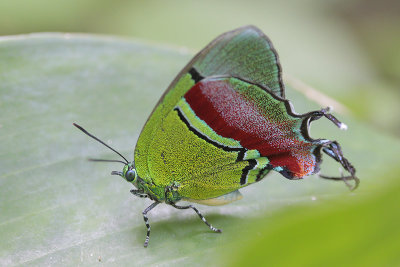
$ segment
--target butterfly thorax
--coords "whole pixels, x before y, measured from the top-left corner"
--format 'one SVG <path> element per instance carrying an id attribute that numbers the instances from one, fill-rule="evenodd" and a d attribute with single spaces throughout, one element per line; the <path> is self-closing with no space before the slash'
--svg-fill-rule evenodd
<path id="1" fill-rule="evenodd" d="M 139 177 L 134 166 L 134 162 L 127 164 L 123 167 L 122 176 L 126 180 L 131 183 L 137 188 L 137 192 L 141 194 L 146 195 L 151 199 L 160 202 L 174 203 L 178 201 L 182 198 L 177 191 L 178 187 L 177 183 L 171 183 L 167 185 L 156 185 L 151 179 L 147 179 Z"/>
<path id="2" fill-rule="evenodd" d="M 166 186 L 159 186 L 152 183 L 147 182 L 140 178 L 138 178 L 137 187 L 138 189 L 143 191 L 143 192 L 149 196 L 149 198 L 160 202 L 173 203 L 177 202 L 177 201 L 181 200 L 181 196 L 179 194 L 176 189 L 177 189 L 174 185 Z"/>

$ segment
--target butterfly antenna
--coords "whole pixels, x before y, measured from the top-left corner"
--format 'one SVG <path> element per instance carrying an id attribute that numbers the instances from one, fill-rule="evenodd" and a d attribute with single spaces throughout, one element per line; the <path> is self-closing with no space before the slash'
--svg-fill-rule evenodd
<path id="1" fill-rule="evenodd" d="M 120 160 L 116 160 L 102 159 L 88 158 L 89 161 L 96 162 L 117 162 L 121 163 L 125 165 L 126 163 Z"/>
<path id="2" fill-rule="evenodd" d="M 79 125 L 75 123 L 72 124 L 84 133 L 90 137 L 94 139 L 116 153 L 125 160 L 125 163 L 121 161 L 118 161 L 123 163 L 125 164 L 127 164 L 129 163 L 128 161 L 124 156 L 114 149 L 98 138 L 88 132 L 82 127 Z M 90 161 L 110 161 L 108 160 L 101 160 L 93 159 Z M 113 160 L 112 162 L 114 162 Z"/>

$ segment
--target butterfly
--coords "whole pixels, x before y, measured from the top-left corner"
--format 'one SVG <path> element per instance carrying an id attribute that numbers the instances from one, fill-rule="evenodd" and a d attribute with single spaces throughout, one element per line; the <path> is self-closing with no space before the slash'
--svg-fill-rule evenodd
<path id="1" fill-rule="evenodd" d="M 288 179 L 297 179 L 319 172 L 323 152 L 340 163 L 350 175 L 338 177 L 320 176 L 327 179 L 344 181 L 351 189 L 355 189 L 360 181 L 355 175 L 356 170 L 344 156 L 338 142 L 325 139 L 312 139 L 309 134 L 310 122 L 325 117 L 341 129 L 347 127 L 332 115 L 327 108 L 302 114 L 295 113 L 290 102 L 285 97 L 285 89 L 282 79 L 282 71 L 277 52 L 269 39 L 264 33 L 254 26 L 245 26 L 220 35 L 196 55 L 176 77 L 158 102 L 143 128 L 136 145 L 134 155 L 134 161 L 130 162 L 121 154 L 77 124 L 73 124 L 86 134 L 98 141 L 121 156 L 123 160 L 104 160 L 94 159 L 94 161 L 116 161 L 124 164 L 123 171 L 113 171 L 112 174 L 121 176 L 136 188 L 130 191 L 136 196 L 150 199 L 154 202 L 142 212 L 147 229 L 144 247 L 148 246 L 150 234 L 150 227 L 147 214 L 160 203 L 165 203 L 179 209 L 193 209 L 202 220 L 212 231 L 222 232 L 210 224 L 194 205 L 177 205 L 182 200 L 207 205 L 223 205 L 242 198 L 239 189 L 262 180 L 271 171 L 278 172 Z M 354 187 L 349 184 L 350 180 L 354 181 Z"/>

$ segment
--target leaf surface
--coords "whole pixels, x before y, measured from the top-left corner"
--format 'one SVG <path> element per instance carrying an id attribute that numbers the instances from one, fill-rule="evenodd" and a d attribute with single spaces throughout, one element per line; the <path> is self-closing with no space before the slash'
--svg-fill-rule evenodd
<path id="1" fill-rule="evenodd" d="M 192 56 L 177 49 L 147 44 L 142 42 L 97 36 L 58 34 L 35 34 L 0 38 L 0 237 L 0 265 L 17 264 L 53 265 L 60 263 L 67 265 L 92 264 L 99 261 L 113 264 L 156 265 L 191 265 L 216 264 L 217 249 L 241 240 L 240 231 L 250 226 L 242 222 L 266 219 L 288 220 L 275 216 L 289 207 L 307 208 L 324 205 L 324 199 L 340 199 L 350 194 L 343 184 L 326 181 L 313 176 L 301 181 L 290 181 L 277 174 L 272 174 L 261 182 L 242 190 L 243 200 L 221 207 L 197 206 L 213 225 L 224 230 L 222 234 L 211 233 L 192 211 L 179 211 L 162 204 L 149 214 L 152 231 L 149 248 L 143 248 L 145 229 L 141 211 L 152 202 L 134 197 L 129 193 L 131 186 L 118 177 L 109 175 L 112 170 L 121 170 L 122 165 L 117 163 L 94 163 L 86 161 L 87 157 L 117 159 L 118 156 L 81 133 L 71 123 L 76 122 L 132 160 L 134 147 L 142 127 L 157 101 L 174 77 Z M 350 117 L 339 116 L 349 127 L 348 132 L 342 132 L 329 122 L 321 120 L 313 123 L 312 136 L 339 140 L 344 153 L 357 169 L 361 182 L 360 189 L 351 194 L 353 199 L 374 193 L 374 185 L 387 182 L 381 171 L 398 163 L 396 157 L 400 147 L 399 141 L 383 134 Z M 320 109 L 318 105 L 310 101 L 301 94 L 294 91 L 290 93 L 294 106 L 299 105 L 300 110 Z M 337 175 L 338 166 L 326 157 L 321 172 Z"/>

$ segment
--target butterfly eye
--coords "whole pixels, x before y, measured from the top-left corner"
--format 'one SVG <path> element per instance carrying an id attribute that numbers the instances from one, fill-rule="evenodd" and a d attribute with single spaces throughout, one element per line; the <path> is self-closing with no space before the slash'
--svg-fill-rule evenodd
<path id="1" fill-rule="evenodd" d="M 130 182 L 134 181 L 134 180 L 136 177 L 136 172 L 133 168 L 132 170 L 127 171 L 125 175 L 126 180 Z"/>

